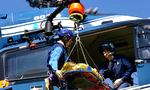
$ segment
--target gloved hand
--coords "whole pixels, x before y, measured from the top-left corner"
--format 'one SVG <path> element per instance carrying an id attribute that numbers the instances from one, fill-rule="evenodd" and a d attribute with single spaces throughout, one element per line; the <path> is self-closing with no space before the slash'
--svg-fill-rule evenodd
<path id="1" fill-rule="evenodd" d="M 113 85 L 114 89 L 117 89 L 123 82 L 122 78 L 118 79 L 113 83 Z"/>
<path id="2" fill-rule="evenodd" d="M 59 80 L 64 80 L 63 76 L 61 75 L 60 70 L 56 70 L 55 73 L 57 76 Z"/>

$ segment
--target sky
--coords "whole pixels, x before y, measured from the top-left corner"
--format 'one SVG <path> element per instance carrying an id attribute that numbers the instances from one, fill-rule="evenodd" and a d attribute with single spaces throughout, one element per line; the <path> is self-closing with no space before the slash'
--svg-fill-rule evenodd
<path id="1" fill-rule="evenodd" d="M 91 8 L 95 9 L 94 8 L 98 7 L 98 12 L 101 13 L 103 13 L 118 14 L 134 16 L 143 18 L 147 18 L 150 17 L 150 7 L 149 3 L 150 5 L 150 0 L 80 0 L 81 2 L 85 7 L 85 9 Z M 30 7 L 29 3 L 25 0 L 0 0 L 1 1 L 0 6 L 0 14 L 5 14 L 18 12 L 22 12 L 32 10 L 36 10 L 36 8 L 34 8 Z"/>
<path id="2" fill-rule="evenodd" d="M 83 2 L 83 5 L 84 3 L 86 8 L 92 7 L 95 8 L 93 7 L 98 7 L 100 13 L 101 12 L 116 14 L 120 14 L 127 15 L 135 16 L 139 17 L 146 18 L 150 17 L 150 10 L 149 12 L 150 6 L 150 0 L 84 0 L 80 1 Z"/>
<path id="3" fill-rule="evenodd" d="M 85 9 L 92 8 L 93 8 L 93 9 L 97 7 L 98 8 L 98 12 L 101 13 L 116 14 L 127 15 L 139 17 L 143 18 L 147 18 L 150 17 L 150 0 L 80 0 L 81 2 L 85 7 Z M 34 8 L 30 7 L 29 3 L 25 0 L 0 0 L 1 1 L 0 6 L 0 14 L 6 14 L 20 12 L 28 11 L 32 10 L 36 10 L 38 8 Z M 136 83 L 138 83 L 136 74 L 135 72 L 132 76 L 135 78 L 134 81 Z M 109 80 L 108 82 L 110 82 Z"/>

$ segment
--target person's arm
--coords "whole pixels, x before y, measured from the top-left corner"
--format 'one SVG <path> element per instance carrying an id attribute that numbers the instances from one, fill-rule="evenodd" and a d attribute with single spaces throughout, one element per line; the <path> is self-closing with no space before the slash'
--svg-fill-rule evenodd
<path id="1" fill-rule="evenodd" d="M 124 58 L 122 58 L 122 61 L 125 66 L 126 70 L 126 71 L 122 78 L 123 81 L 126 81 L 128 77 L 130 77 L 134 70 L 133 66 L 131 64 L 124 55 Z"/>
<path id="2" fill-rule="evenodd" d="M 99 73 L 102 77 L 107 78 L 109 77 L 107 76 L 106 73 L 108 70 L 106 62 L 105 64 L 104 62 L 100 69 Z"/>
<path id="3" fill-rule="evenodd" d="M 59 79 L 62 80 L 64 79 L 60 72 L 60 70 L 58 70 L 58 65 L 59 57 L 60 59 L 62 52 L 63 54 L 63 51 L 61 47 L 57 47 L 51 52 L 50 56 L 49 65 L 51 65 L 52 68 Z"/>
<path id="4" fill-rule="evenodd" d="M 102 69 L 100 69 L 99 73 L 103 78 L 104 76 L 104 70 Z"/>
<path id="5" fill-rule="evenodd" d="M 116 80 L 115 81 L 113 84 L 114 89 L 117 89 L 123 82 L 127 80 L 128 76 L 129 78 L 132 73 L 134 69 L 133 68 L 131 64 L 128 60 L 126 56 L 122 54 L 121 58 L 122 60 L 122 62 L 124 66 L 126 69 L 126 71 L 122 78 L 120 78 Z"/>
<path id="6" fill-rule="evenodd" d="M 62 52 L 63 54 L 63 49 L 61 47 L 57 47 L 51 52 L 50 56 L 49 65 L 51 65 L 51 66 L 54 71 L 58 70 L 58 61 L 61 56 Z"/>

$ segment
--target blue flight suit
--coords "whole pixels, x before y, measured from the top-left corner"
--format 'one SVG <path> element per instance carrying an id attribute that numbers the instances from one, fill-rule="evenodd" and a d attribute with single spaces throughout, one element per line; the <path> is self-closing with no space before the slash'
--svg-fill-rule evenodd
<path id="1" fill-rule="evenodd" d="M 106 78 L 110 78 L 113 82 L 117 79 L 122 78 L 122 80 L 125 82 L 121 84 L 118 88 L 118 89 L 130 86 L 131 85 L 132 87 L 133 83 L 133 79 L 131 77 L 132 72 L 133 74 L 134 69 L 131 64 L 128 60 L 125 55 L 121 54 L 117 55 L 114 55 L 114 57 L 112 61 L 110 63 L 109 60 L 106 60 L 103 64 L 100 70 L 100 72 L 99 72 L 102 77 Z"/>
<path id="2" fill-rule="evenodd" d="M 53 47 L 51 47 L 48 53 L 47 64 L 48 65 L 50 65 L 51 66 L 53 71 L 60 70 L 61 70 L 61 67 L 62 69 L 64 62 L 65 64 L 65 61 L 67 58 L 68 57 L 65 49 L 63 45 L 57 42 L 58 43 L 55 43 Z"/>
<path id="3" fill-rule="evenodd" d="M 63 45 L 57 42 L 57 43 L 54 44 L 50 49 L 48 53 L 47 64 L 47 65 L 49 68 L 51 72 L 52 76 L 51 78 L 50 76 L 50 83 L 55 86 L 58 86 L 59 80 L 55 74 L 56 69 L 57 70 L 61 70 L 61 69 L 66 61 L 66 60 L 68 57 L 65 49 Z"/>

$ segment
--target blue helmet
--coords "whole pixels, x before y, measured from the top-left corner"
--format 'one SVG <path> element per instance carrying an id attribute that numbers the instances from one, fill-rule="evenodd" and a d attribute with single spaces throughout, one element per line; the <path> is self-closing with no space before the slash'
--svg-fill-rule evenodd
<path id="1" fill-rule="evenodd" d="M 72 31 L 65 28 L 64 28 L 60 30 L 58 34 L 60 37 L 63 37 L 63 40 L 69 40 L 69 38 L 73 38 L 73 35 Z"/>
<path id="2" fill-rule="evenodd" d="M 113 44 L 112 43 L 108 41 L 105 41 L 101 43 L 99 47 L 99 51 L 103 56 L 103 51 L 106 50 L 110 51 L 113 55 L 115 53 L 115 49 Z"/>

